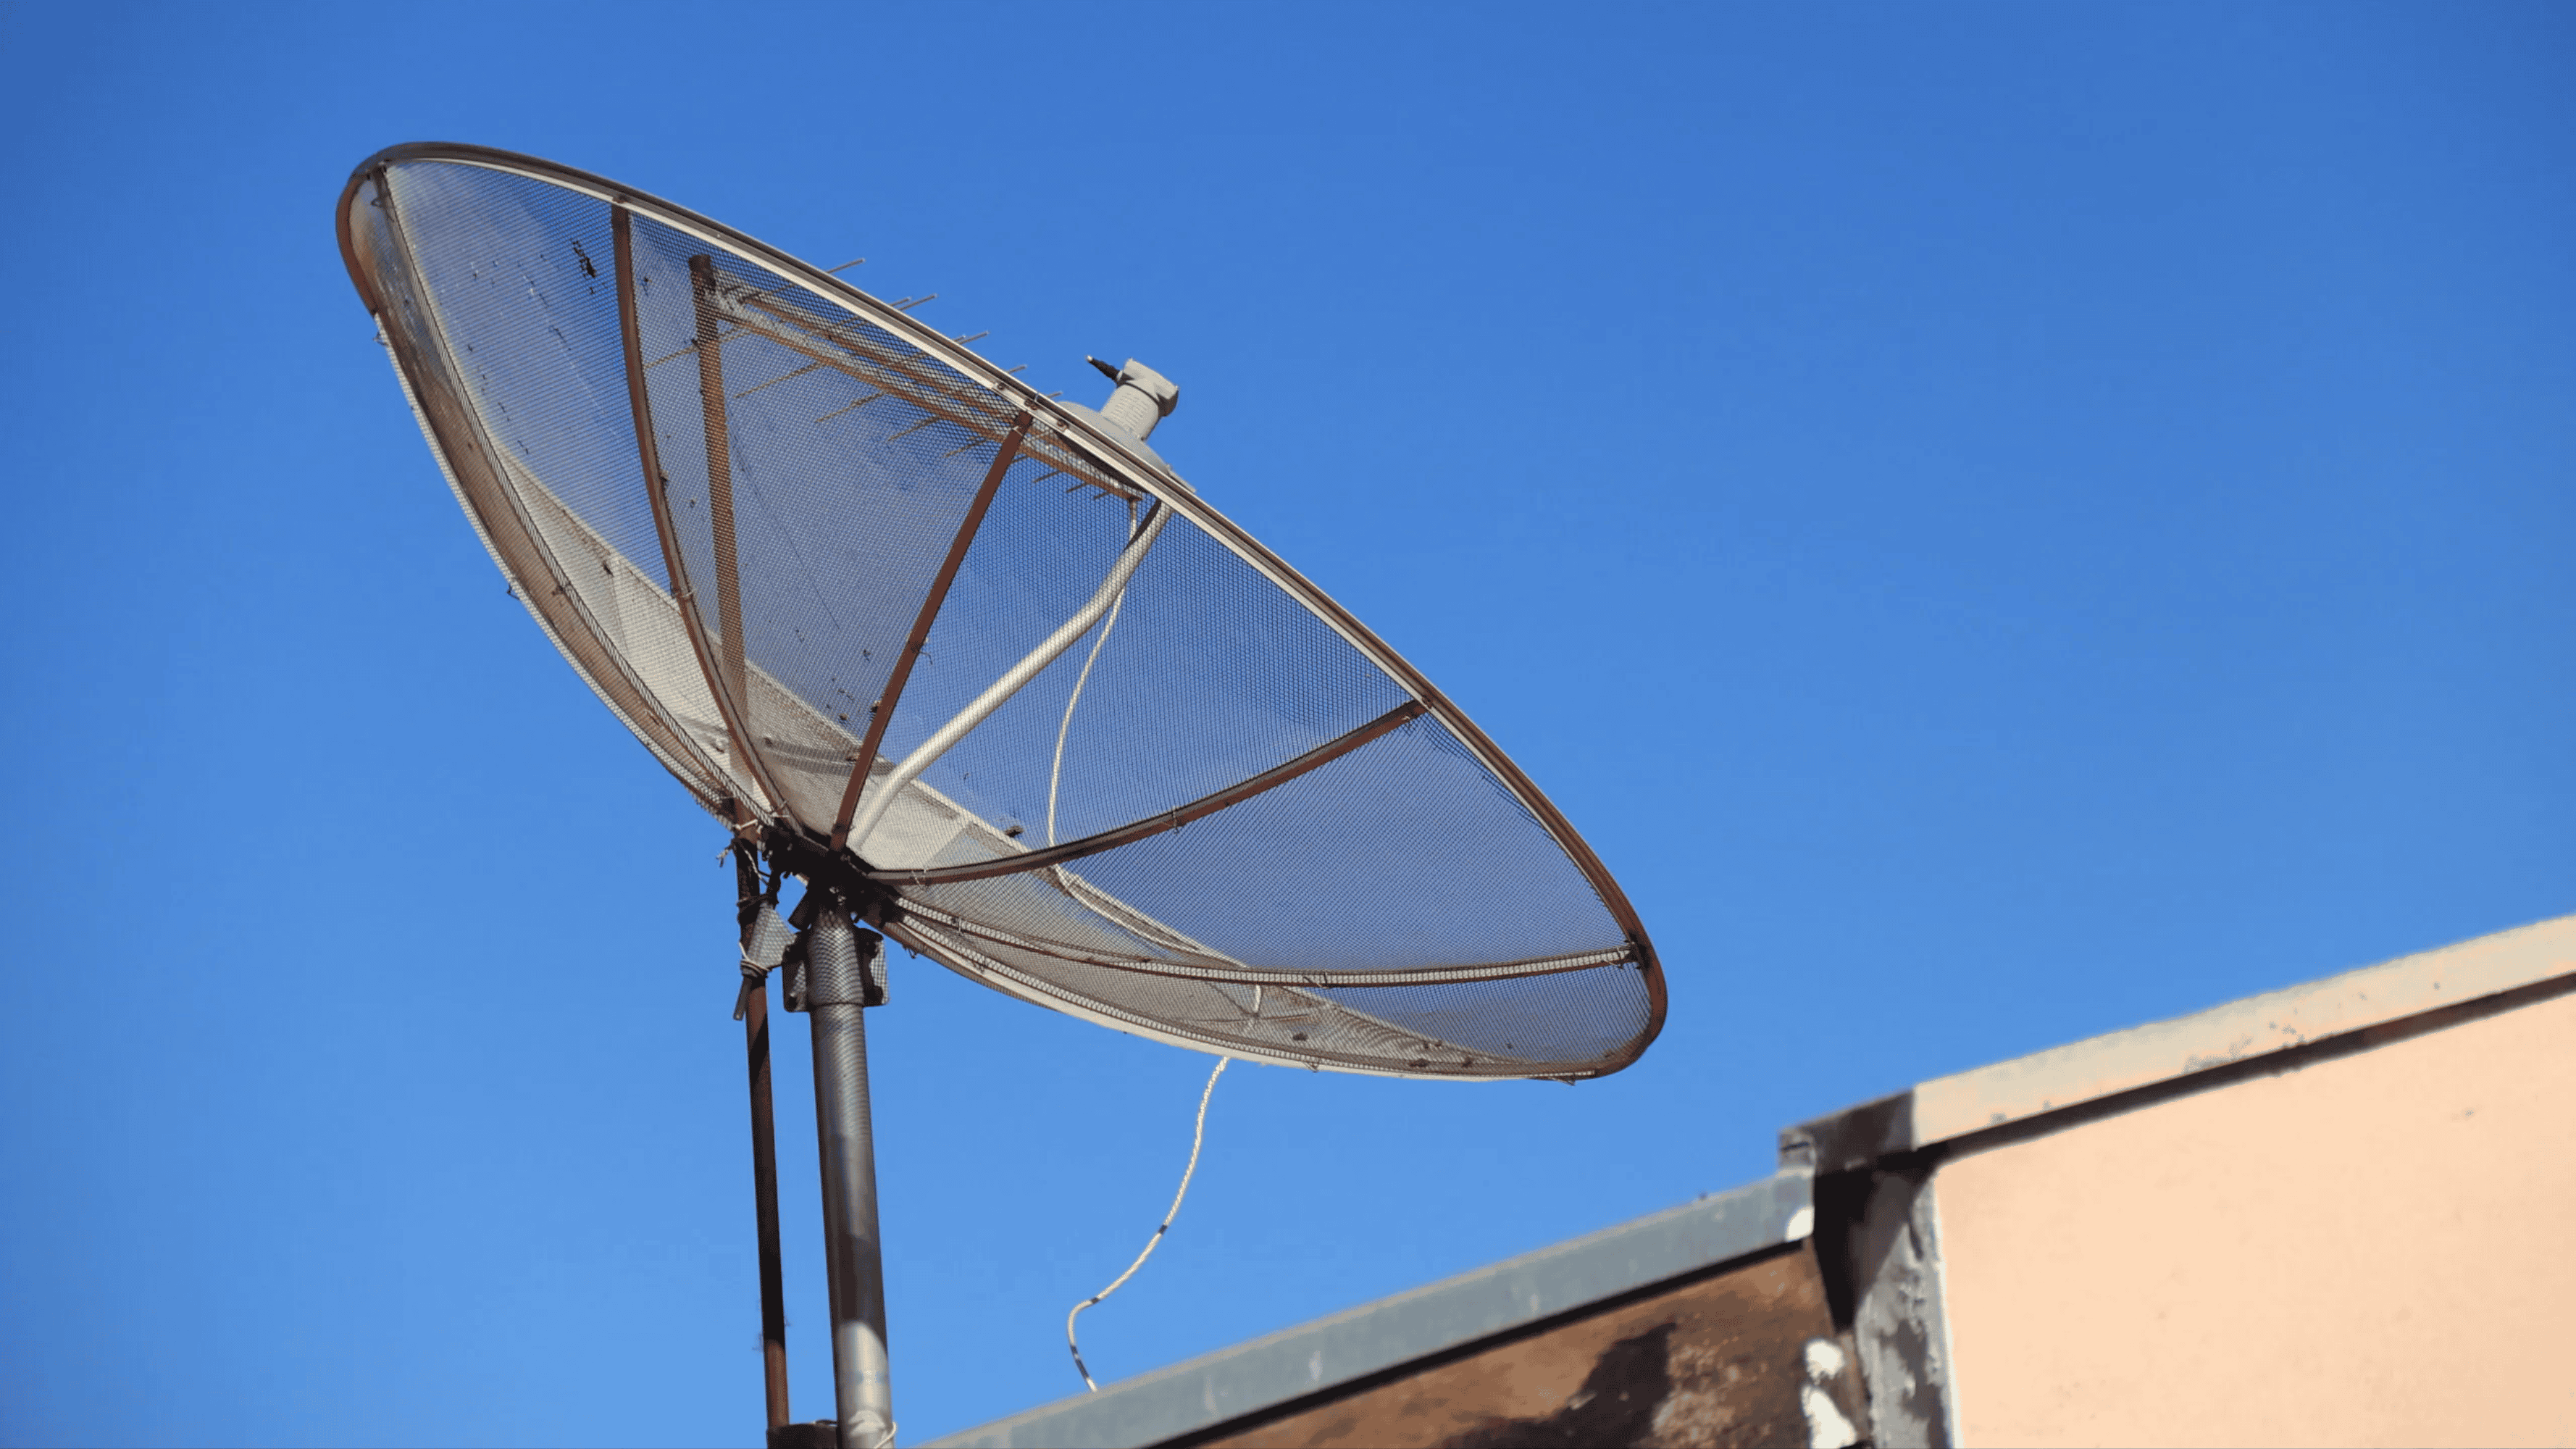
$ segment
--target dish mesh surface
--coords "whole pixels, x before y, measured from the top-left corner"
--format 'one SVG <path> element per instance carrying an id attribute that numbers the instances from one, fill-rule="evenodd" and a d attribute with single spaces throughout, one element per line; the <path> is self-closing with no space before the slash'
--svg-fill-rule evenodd
<path id="1" fill-rule="evenodd" d="M 401 148 L 362 167 L 344 202 L 344 247 L 435 453 L 514 590 L 592 687 L 702 803 L 731 822 L 756 818 L 821 843 L 861 826 L 842 848 L 904 902 L 888 929 L 916 951 L 1004 992 L 1148 1036 L 1250 1058 L 1411 1076 L 1595 1076 L 1632 1062 L 1661 1026 L 1662 978 L 1642 928 L 1600 863 L 1524 777 L 1404 662 L 1163 468 L 1079 410 L 1057 407 L 896 309 L 694 215 L 542 162 L 458 148 Z M 1031 677 L 935 757 L 913 758 L 1017 666 Z M 848 791 L 877 714 L 884 722 L 864 790 Z M 1039 647 L 1086 614 L 1097 616 L 1049 659 Z M 1143 550 L 1122 588 L 1112 567 Z"/>

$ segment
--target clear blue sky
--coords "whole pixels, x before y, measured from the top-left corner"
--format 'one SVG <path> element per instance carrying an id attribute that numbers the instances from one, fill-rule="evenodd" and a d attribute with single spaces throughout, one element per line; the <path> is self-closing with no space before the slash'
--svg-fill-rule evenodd
<path id="1" fill-rule="evenodd" d="M 390 142 L 457 139 L 540 153 L 675 199 L 893 295 L 937 291 L 936 322 L 1081 399 L 1103 388 L 1081 355 L 1143 358 L 1185 388 L 1156 443 L 1183 473 L 1436 678 L 1553 795 L 1630 889 L 1671 972 L 1671 1024 L 1640 1066 L 1586 1086 L 1413 1084 L 1240 1068 L 1219 1086 L 1194 1199 L 1148 1272 L 1085 1322 L 1092 1365 L 1117 1378 L 1763 1174 L 1778 1126 L 1941 1073 L 2575 909 L 2576 13 L 2563 6 L 1517 7 L 690 7 L 0 8 L 5 427 L 8 750 L 22 765 L 0 878 L 0 1439 L 12 1443 L 753 1443 L 762 1400 L 729 892 L 716 829 L 579 684 L 512 600 L 436 476 L 334 251 L 331 207 L 350 167 Z M 909 1442 L 1073 1391 L 1060 1318 L 1132 1255 L 1172 1190 L 1205 1060 L 1054 1017 L 902 960 L 892 1008 L 873 1014 L 898 1411 Z M 780 1095 L 798 1412 L 829 1404 L 802 1019 L 784 1033 Z"/>

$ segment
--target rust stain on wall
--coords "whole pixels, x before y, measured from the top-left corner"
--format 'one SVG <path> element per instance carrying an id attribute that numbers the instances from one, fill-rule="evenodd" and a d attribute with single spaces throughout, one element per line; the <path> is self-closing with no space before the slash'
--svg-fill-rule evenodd
<path id="1" fill-rule="evenodd" d="M 1405 1374 L 1191 1442 L 1222 1449 L 1520 1449 L 1523 1445 L 1573 1448 L 1809 1445 L 1811 1409 L 1800 1398 L 1810 1381 L 1810 1361 L 1842 1363 L 1840 1355 L 1810 1356 L 1806 1346 L 1819 1339 L 1837 1342 L 1813 1256 L 1803 1246 Z M 1856 1376 L 1846 1369 L 1818 1386 L 1844 1416 L 1862 1422 Z"/>

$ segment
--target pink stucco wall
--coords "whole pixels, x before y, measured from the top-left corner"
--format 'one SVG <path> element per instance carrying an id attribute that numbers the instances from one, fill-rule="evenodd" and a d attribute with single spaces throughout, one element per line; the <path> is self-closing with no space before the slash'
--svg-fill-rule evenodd
<path id="1" fill-rule="evenodd" d="M 1964 1444 L 2576 1444 L 2576 994 L 1953 1159 L 1934 1178 L 1958 1430 Z"/>

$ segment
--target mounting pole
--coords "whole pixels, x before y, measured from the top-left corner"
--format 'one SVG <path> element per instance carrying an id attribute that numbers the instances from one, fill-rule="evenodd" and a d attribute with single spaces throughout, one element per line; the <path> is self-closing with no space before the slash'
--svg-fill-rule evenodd
<path id="1" fill-rule="evenodd" d="M 766 978 L 745 970 L 736 1013 L 745 1023 L 751 1117 L 766 1414 L 771 1432 L 788 1424 L 790 1409 L 787 1363 Z M 765 966 L 776 957 L 761 950 L 764 925 L 775 926 L 749 846 L 737 844 L 735 850 L 742 951 L 747 962 L 766 953 Z"/>
<path id="2" fill-rule="evenodd" d="M 882 937 L 854 928 L 844 902 L 828 898 L 805 932 L 805 1006 L 810 1013 L 838 1427 L 839 1449 L 884 1449 L 893 1433 L 882 1262 L 863 1017 L 864 1006 L 882 1000 Z"/>

